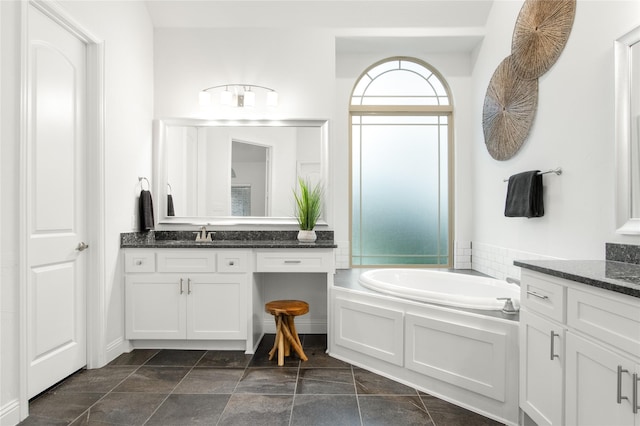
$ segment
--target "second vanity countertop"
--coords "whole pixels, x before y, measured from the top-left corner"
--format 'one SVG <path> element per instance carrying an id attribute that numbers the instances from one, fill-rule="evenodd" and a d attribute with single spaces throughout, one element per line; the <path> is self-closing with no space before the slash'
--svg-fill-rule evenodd
<path id="1" fill-rule="evenodd" d="M 213 241 L 195 242 L 196 231 L 150 231 L 144 233 L 140 232 L 122 233 L 120 248 L 127 248 L 294 248 L 298 249 L 333 248 L 337 247 L 333 239 L 333 231 L 316 231 L 318 239 L 312 243 L 305 243 L 297 241 L 297 231 L 210 231 L 213 235 Z"/>
<path id="2" fill-rule="evenodd" d="M 640 298 L 640 264 L 606 260 L 516 260 L 513 265 L 553 276 L 612 291 Z"/>

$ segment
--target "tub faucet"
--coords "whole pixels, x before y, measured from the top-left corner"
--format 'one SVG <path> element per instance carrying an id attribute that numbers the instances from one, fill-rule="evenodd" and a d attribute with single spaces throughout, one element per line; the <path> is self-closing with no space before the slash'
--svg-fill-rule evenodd
<path id="1" fill-rule="evenodd" d="M 517 313 L 518 311 L 514 306 L 512 302 L 511 298 L 503 297 L 505 298 L 497 298 L 497 300 L 504 300 L 505 302 L 503 309 L 502 307 L 502 312 L 509 315 L 513 315 Z"/>

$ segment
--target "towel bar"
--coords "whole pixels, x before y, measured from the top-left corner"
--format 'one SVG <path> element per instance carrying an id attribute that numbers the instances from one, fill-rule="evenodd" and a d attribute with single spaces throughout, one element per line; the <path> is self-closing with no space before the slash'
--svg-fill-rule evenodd
<path id="1" fill-rule="evenodd" d="M 561 175 L 562 173 L 562 169 L 561 167 L 557 167 L 556 169 L 549 170 L 542 172 L 537 173 L 541 175 L 542 175 L 550 173 L 553 173 L 557 175 Z M 510 180 L 508 179 L 503 179 L 503 182 L 507 182 Z"/>

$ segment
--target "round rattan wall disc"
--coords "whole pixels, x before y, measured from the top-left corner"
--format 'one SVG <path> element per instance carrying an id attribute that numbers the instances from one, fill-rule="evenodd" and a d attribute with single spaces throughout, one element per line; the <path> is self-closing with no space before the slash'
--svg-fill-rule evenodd
<path id="1" fill-rule="evenodd" d="M 511 52 L 514 59 L 514 66 L 520 77 L 526 79 L 534 79 L 539 77 L 551 68 L 562 52 L 570 34 L 576 12 L 576 0 L 526 0 L 519 13 L 514 29 Z"/>
<path id="2" fill-rule="evenodd" d="M 490 154 L 494 159 L 502 161 L 511 158 L 520 148 L 526 139 L 534 119 L 537 106 L 538 92 L 538 79 L 528 80 L 520 78 L 514 70 L 512 55 L 503 60 L 494 73 L 488 86 L 484 102 L 482 119 L 485 143 Z"/>

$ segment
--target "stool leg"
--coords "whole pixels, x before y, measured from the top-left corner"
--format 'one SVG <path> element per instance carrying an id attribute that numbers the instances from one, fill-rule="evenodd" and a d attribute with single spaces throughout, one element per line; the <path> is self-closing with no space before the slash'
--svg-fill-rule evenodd
<path id="1" fill-rule="evenodd" d="M 292 335 L 288 327 L 284 326 L 282 328 L 283 335 L 284 334 L 291 344 L 296 352 L 303 361 L 304 361 L 308 360 L 301 347 L 296 340 Z"/>
<path id="2" fill-rule="evenodd" d="M 290 355 L 291 349 L 291 345 L 289 339 L 285 339 L 284 342 L 284 353 L 285 357 L 289 357 Z M 282 320 L 283 326 L 284 327 L 288 328 L 288 324 L 291 317 L 290 315 L 284 315 Z"/>
<path id="3" fill-rule="evenodd" d="M 280 315 L 275 315 L 274 318 L 276 325 L 276 333 L 273 347 L 272 348 L 269 352 L 269 360 L 272 360 L 277 350 L 280 334 L 281 336 L 281 330 L 282 324 Z"/>
<path id="4" fill-rule="evenodd" d="M 302 344 L 299 338 L 294 322 L 294 316 L 288 316 L 287 318 L 289 329 L 291 333 L 300 347 L 302 347 Z"/>
<path id="5" fill-rule="evenodd" d="M 283 330 L 284 332 L 286 329 L 282 322 L 282 320 L 280 317 L 280 332 L 278 335 L 278 366 L 283 366 L 284 364 L 284 340 L 285 342 Z"/>

